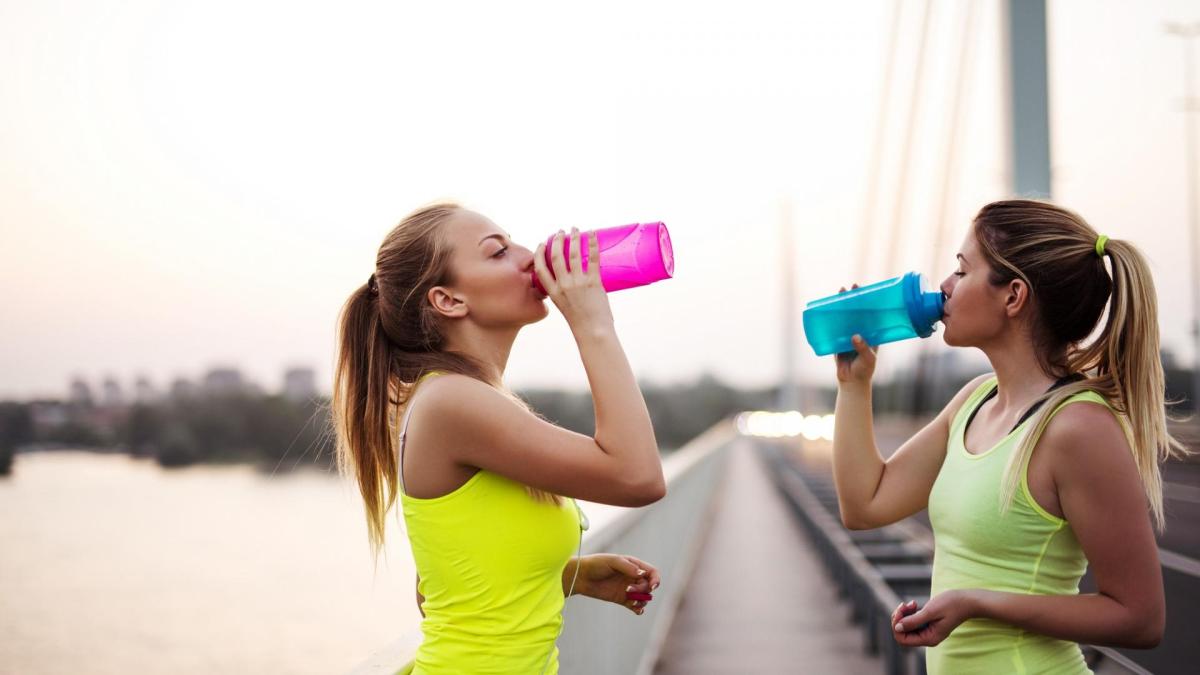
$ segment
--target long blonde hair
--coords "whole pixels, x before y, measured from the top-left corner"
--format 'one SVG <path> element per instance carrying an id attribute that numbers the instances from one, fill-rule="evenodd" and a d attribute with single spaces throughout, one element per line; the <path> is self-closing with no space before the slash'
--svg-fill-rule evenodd
<path id="1" fill-rule="evenodd" d="M 500 383 L 490 381 L 481 364 L 467 354 L 448 350 L 440 317 L 427 298 L 432 287 L 454 283 L 449 264 L 452 252 L 444 233 L 445 223 L 463 207 L 449 202 L 430 205 L 408 215 L 384 238 L 377 255 L 375 272 L 345 302 L 338 321 L 337 348 L 331 406 L 339 473 L 356 480 L 363 500 L 370 546 L 376 560 L 385 542 L 386 515 L 399 497 L 398 432 L 405 410 L 422 376 L 433 371 L 466 375 L 492 386 L 521 406 L 528 406 Z M 533 498 L 559 503 L 559 497 L 534 488 L 526 488 Z"/>
<path id="2" fill-rule="evenodd" d="M 985 205 L 974 219 L 973 232 L 991 268 L 990 282 L 997 285 L 1019 278 L 1028 285 L 1034 309 L 1033 338 L 1043 370 L 1053 378 L 1080 372 L 1087 378 L 1058 388 L 1044 395 L 1007 466 L 1002 491 L 1003 509 L 1010 507 L 1033 449 L 1057 409 L 1070 397 L 1088 390 L 1098 392 L 1116 412 L 1131 448 L 1157 529 L 1163 528 L 1163 506 L 1160 461 L 1188 452 L 1167 430 L 1165 383 L 1160 354 L 1157 297 L 1148 265 L 1140 251 L 1128 241 L 1108 239 L 1098 253 L 1098 233 L 1075 213 L 1047 202 L 1028 200 L 1007 200 Z M 1107 304 L 1107 320 L 1096 339 L 1085 343 L 1101 319 Z M 1111 277 L 1104 260 L 1109 258 Z"/>

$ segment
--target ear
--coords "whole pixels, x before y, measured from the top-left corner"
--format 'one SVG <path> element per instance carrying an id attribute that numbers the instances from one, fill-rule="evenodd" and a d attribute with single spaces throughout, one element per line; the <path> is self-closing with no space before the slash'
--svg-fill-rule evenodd
<path id="1" fill-rule="evenodd" d="M 1016 318 L 1030 303 L 1030 289 L 1027 283 L 1023 279 L 1015 278 L 1006 285 L 1005 305 L 1006 315 L 1010 318 Z"/>
<path id="2" fill-rule="evenodd" d="M 427 297 L 431 305 L 439 315 L 448 318 L 461 318 L 467 316 L 468 310 L 465 298 L 455 293 L 449 288 L 442 286 L 436 286 L 428 290 Z"/>

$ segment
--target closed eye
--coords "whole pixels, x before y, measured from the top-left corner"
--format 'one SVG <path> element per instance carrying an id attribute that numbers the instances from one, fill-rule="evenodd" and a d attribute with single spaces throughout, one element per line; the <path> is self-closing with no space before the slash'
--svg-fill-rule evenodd
<path id="1" fill-rule="evenodd" d="M 508 246 L 502 246 L 497 252 L 491 255 L 492 258 L 497 258 L 502 257 L 508 249 Z"/>

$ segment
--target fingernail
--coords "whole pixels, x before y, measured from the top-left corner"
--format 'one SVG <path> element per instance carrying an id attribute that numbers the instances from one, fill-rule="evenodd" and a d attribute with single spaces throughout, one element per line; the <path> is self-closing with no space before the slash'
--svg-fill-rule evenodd
<path id="1" fill-rule="evenodd" d="M 634 590 L 634 586 L 630 585 L 626 587 L 626 592 L 633 592 Z"/>
<path id="2" fill-rule="evenodd" d="M 652 583 L 651 590 L 655 590 L 659 585 L 657 582 L 653 584 Z"/>
<path id="3" fill-rule="evenodd" d="M 645 570 L 639 569 L 637 573 L 638 576 L 642 576 L 646 574 Z"/>
<path id="4" fill-rule="evenodd" d="M 902 623 L 897 623 L 894 628 L 896 632 L 903 632 L 903 630 Z"/>

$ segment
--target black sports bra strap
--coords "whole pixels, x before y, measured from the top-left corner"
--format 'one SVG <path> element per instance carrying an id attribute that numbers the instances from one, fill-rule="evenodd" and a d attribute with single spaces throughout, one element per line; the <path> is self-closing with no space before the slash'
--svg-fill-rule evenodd
<path id="1" fill-rule="evenodd" d="M 964 427 L 964 431 L 970 426 L 983 404 L 995 397 L 998 393 L 998 383 L 980 401 L 972 411 Z M 1046 394 L 1065 385 L 1085 379 L 1085 376 L 1079 373 L 1075 373 L 1059 379 L 1048 388 Z M 1009 433 L 1016 430 L 1022 424 L 1038 411 L 1045 401 L 1041 400 L 1036 402 L 1026 411 L 1012 428 Z"/>

